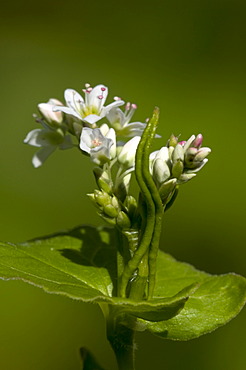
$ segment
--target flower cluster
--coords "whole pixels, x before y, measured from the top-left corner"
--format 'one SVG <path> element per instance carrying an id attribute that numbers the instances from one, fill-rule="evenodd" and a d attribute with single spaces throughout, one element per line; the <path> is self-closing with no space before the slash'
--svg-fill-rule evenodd
<path id="1" fill-rule="evenodd" d="M 72 89 L 65 90 L 65 104 L 55 99 L 51 99 L 46 103 L 42 103 L 38 105 L 40 116 L 35 115 L 36 122 L 43 127 L 30 131 L 23 142 L 40 148 L 33 158 L 33 165 L 37 167 L 41 166 L 51 153 L 58 148 L 62 150 L 78 146 L 82 153 L 89 156 L 95 166 L 94 173 L 99 190 L 89 195 L 98 209 L 101 216 L 110 223 L 124 229 L 132 228 L 137 217 L 136 213 L 139 209 L 139 205 L 134 197 L 129 194 L 130 180 L 135 168 L 135 157 L 138 145 L 147 123 L 137 122 L 131 122 L 132 116 L 137 108 L 136 104 L 126 103 L 119 97 L 114 97 L 114 102 L 105 106 L 109 88 L 101 84 L 93 88 L 88 83 L 83 90 L 84 97 Z M 192 136 L 186 141 L 180 141 L 173 134 L 166 145 L 157 151 L 150 154 L 149 163 L 149 169 L 158 190 L 164 206 L 169 202 L 180 184 L 184 183 L 195 177 L 197 172 L 207 163 L 207 156 L 210 152 L 210 148 L 202 147 L 203 138 L 201 134 Z"/>
<path id="2" fill-rule="evenodd" d="M 93 88 L 88 83 L 83 90 L 84 99 L 79 93 L 72 89 L 66 89 L 64 95 L 66 105 L 56 99 L 51 99 L 46 103 L 39 104 L 38 107 L 41 117 L 34 115 L 36 122 L 40 123 L 42 127 L 29 132 L 24 141 L 27 144 L 42 148 L 33 156 L 33 164 L 35 168 L 41 166 L 48 157 L 56 148 L 63 149 L 67 149 L 79 145 L 80 149 L 90 155 L 92 162 L 100 166 L 115 158 L 116 154 L 116 136 L 122 139 L 131 137 L 140 136 L 146 126 L 146 123 L 136 122 L 131 123 L 130 121 L 134 113 L 137 108 L 136 104 L 126 103 L 124 111 L 119 108 L 125 104 L 121 98 L 115 97 L 113 102 L 105 107 L 106 100 L 108 93 L 108 88 L 100 84 Z M 101 121 L 107 119 L 107 123 Z M 122 148 L 122 143 L 118 145 Z"/>

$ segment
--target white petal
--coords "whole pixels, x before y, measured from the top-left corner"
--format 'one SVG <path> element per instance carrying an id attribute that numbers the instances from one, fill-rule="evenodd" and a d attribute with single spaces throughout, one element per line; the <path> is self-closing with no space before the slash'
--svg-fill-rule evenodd
<path id="1" fill-rule="evenodd" d="M 84 152 L 90 153 L 91 151 L 91 146 L 92 140 L 91 136 L 93 129 L 85 127 L 86 128 L 83 128 L 80 139 L 80 146 L 81 150 L 86 151 Z"/>
<path id="2" fill-rule="evenodd" d="M 54 112 L 59 112 L 57 111 L 63 112 L 70 115 L 74 116 L 79 119 L 82 120 L 82 118 L 76 111 L 71 108 L 70 108 L 63 106 L 54 106 L 53 109 Z"/>
<path id="3" fill-rule="evenodd" d="M 110 104 L 105 107 L 103 107 L 101 113 L 101 117 L 103 114 L 103 116 L 107 115 L 110 111 L 112 109 L 116 107 L 118 107 L 123 105 L 126 103 L 122 100 L 118 100 Z"/>
<path id="4" fill-rule="evenodd" d="M 103 106 L 106 100 L 108 93 L 108 88 L 105 86 L 101 84 L 99 85 L 98 85 L 92 89 L 88 96 L 89 104 L 89 105 L 94 106 L 99 109 L 99 108 Z M 98 98 L 99 97 L 101 98 Z"/>
<path id="5" fill-rule="evenodd" d="M 116 123 L 118 123 L 123 127 L 125 119 L 125 116 L 122 110 L 117 107 L 116 108 L 110 109 L 110 110 L 107 114 L 107 118 L 112 125 Z"/>
<path id="6" fill-rule="evenodd" d="M 106 136 L 109 131 L 109 126 L 105 123 L 101 125 L 100 128 L 101 133 L 105 136 Z"/>
<path id="7" fill-rule="evenodd" d="M 89 123 L 89 124 L 93 124 L 100 120 L 102 117 L 103 116 L 99 116 L 95 114 L 91 114 L 83 118 L 83 121 Z"/>
<path id="8" fill-rule="evenodd" d="M 45 161 L 53 152 L 56 148 L 54 147 L 43 147 L 36 153 L 34 155 L 32 159 L 32 163 L 35 168 L 37 168 L 41 166 Z"/>
<path id="9" fill-rule="evenodd" d="M 36 129 L 29 132 L 24 140 L 24 143 L 31 145 L 31 146 L 40 147 L 42 146 L 42 144 L 39 139 L 40 137 L 40 135 L 43 130 L 41 129 Z"/>
<path id="10" fill-rule="evenodd" d="M 78 110 L 79 106 L 84 107 L 84 100 L 83 98 L 76 90 L 72 89 L 66 89 L 64 93 L 64 97 L 68 106 L 69 107 L 73 108 L 76 112 Z"/>

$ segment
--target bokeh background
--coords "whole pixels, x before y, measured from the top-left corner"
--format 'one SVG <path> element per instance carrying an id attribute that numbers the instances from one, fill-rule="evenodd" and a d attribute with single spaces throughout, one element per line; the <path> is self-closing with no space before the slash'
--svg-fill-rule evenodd
<path id="1" fill-rule="evenodd" d="M 32 169 L 31 158 L 35 149 L 22 144 L 26 133 L 37 126 L 32 117 L 38 103 L 47 101 L 51 96 L 62 100 L 64 89 L 69 87 L 80 90 L 87 81 L 93 84 L 103 83 L 110 87 L 110 100 L 116 95 L 138 104 L 139 108 L 135 116 L 136 120 L 143 120 L 150 115 L 155 104 L 161 108 L 161 122 L 159 130 L 164 144 L 171 133 L 180 134 L 183 140 L 192 134 L 202 132 L 205 138 L 204 144 L 213 150 L 208 164 L 196 179 L 183 186 L 180 196 L 165 218 L 161 246 L 178 259 L 189 262 L 210 273 L 225 273 L 231 271 L 245 275 L 245 179 L 245 82 L 246 42 L 245 21 L 246 2 L 242 0 L 201 0 L 103 1 L 73 0 L 69 2 L 54 1 L 15 1 L 1 5 L 0 26 L 1 57 L 0 62 L 1 86 L 0 205 L 0 239 L 14 242 L 21 241 L 84 223 L 97 224 L 101 223 L 85 194 L 95 189 L 90 162 L 76 150 L 56 152 L 41 169 Z M 62 297 L 49 295 L 34 287 L 16 281 L 6 282 L 0 281 L 0 370 L 80 370 L 78 347 L 85 345 L 91 349 L 105 368 L 115 370 L 116 366 L 111 350 L 106 340 L 103 318 L 98 306 L 79 303 Z M 246 316 L 243 312 L 226 326 L 211 334 L 189 342 L 182 343 L 163 341 L 146 333 L 138 334 L 137 369 L 200 370 L 245 370 L 245 342 Z"/>

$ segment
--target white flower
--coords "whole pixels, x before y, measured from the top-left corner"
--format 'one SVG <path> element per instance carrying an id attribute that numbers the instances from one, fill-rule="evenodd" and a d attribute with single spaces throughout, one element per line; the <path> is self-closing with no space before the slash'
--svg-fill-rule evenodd
<path id="1" fill-rule="evenodd" d="M 115 107 L 108 112 L 106 116 L 111 125 L 116 130 L 119 135 L 128 137 L 141 136 L 146 126 L 146 123 L 138 122 L 129 123 L 134 113 L 137 108 L 137 104 L 132 104 L 128 102 L 125 107 L 125 112 L 124 112 L 120 109 L 117 107 Z"/>
<path id="2" fill-rule="evenodd" d="M 128 167 L 131 167 L 135 165 L 135 157 L 137 148 L 141 138 L 140 136 L 136 136 L 130 140 L 124 145 L 122 149 L 118 155 L 118 161 L 122 164 Z"/>
<path id="3" fill-rule="evenodd" d="M 85 126 L 82 131 L 80 142 L 80 149 L 90 154 L 91 159 L 95 164 L 101 165 L 111 160 L 112 158 L 112 154 L 114 154 L 116 150 L 114 148 L 112 152 L 111 148 L 116 145 L 113 136 L 112 130 L 109 137 L 104 136 L 99 128 L 92 129 Z"/>
<path id="4" fill-rule="evenodd" d="M 42 148 L 38 152 L 34 154 L 32 161 L 34 167 L 36 168 L 41 166 L 45 161 L 57 148 L 62 149 L 68 149 L 74 146 L 71 139 L 70 135 L 65 135 L 62 130 L 58 129 L 58 130 L 49 129 L 47 128 L 42 129 L 35 129 L 29 132 L 23 142 L 32 146 L 38 147 Z"/>
<path id="5" fill-rule="evenodd" d="M 55 111 L 60 111 L 73 116 L 80 120 L 92 125 L 105 116 L 112 108 L 120 106 L 125 103 L 120 99 L 118 99 L 114 102 L 105 107 L 104 106 L 108 93 L 108 88 L 103 85 L 98 85 L 92 89 L 89 84 L 86 84 L 86 89 L 83 90 L 85 94 L 85 99 L 77 92 L 72 89 L 66 89 L 64 95 L 66 102 L 67 106 L 57 106 L 52 109 Z"/>
<path id="6" fill-rule="evenodd" d="M 60 124 L 62 123 L 63 119 L 63 113 L 59 111 L 58 112 L 54 112 L 53 109 L 55 106 L 61 106 L 63 105 L 59 100 L 55 99 L 51 99 L 46 103 L 42 103 L 38 104 L 38 108 L 43 117 L 46 121 L 46 122 L 50 124 L 54 123 L 59 125 Z"/>

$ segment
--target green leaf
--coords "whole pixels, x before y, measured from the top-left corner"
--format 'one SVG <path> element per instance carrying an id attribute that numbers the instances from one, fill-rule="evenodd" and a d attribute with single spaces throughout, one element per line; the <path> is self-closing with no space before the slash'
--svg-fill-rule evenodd
<path id="1" fill-rule="evenodd" d="M 147 321 L 144 321 L 147 330 L 163 338 L 182 341 L 196 338 L 204 334 L 208 333 L 225 324 L 237 315 L 244 306 L 246 299 L 246 279 L 238 275 L 232 273 L 218 276 L 214 276 L 197 270 L 192 266 L 188 264 L 179 262 L 160 251 L 159 255 L 157 271 L 157 282 L 155 292 L 155 296 L 160 296 L 173 295 L 185 286 L 195 281 L 200 283 L 199 287 L 191 296 L 180 313 L 176 316 L 168 320 L 155 323 Z"/>
<path id="2" fill-rule="evenodd" d="M 48 292 L 56 294 L 62 294 L 72 298 L 84 301 L 108 302 L 112 301 L 111 296 L 113 292 L 113 284 L 116 278 L 116 249 L 117 237 L 113 229 L 96 228 L 89 226 L 82 226 L 69 231 L 56 234 L 16 245 L 8 243 L 0 243 L 0 276 L 4 279 L 19 279 L 42 288 Z"/>
<path id="3" fill-rule="evenodd" d="M 82 226 L 67 232 L 60 233 L 41 238 L 25 243 L 17 245 L 0 243 L 0 275 L 5 279 L 19 279 L 37 286 L 53 294 L 62 294 L 72 298 L 84 301 L 107 302 L 120 307 L 120 313 L 126 313 L 146 319 L 158 321 L 171 318 L 182 309 L 189 296 L 194 290 L 194 284 L 169 298 L 159 298 L 148 301 L 141 302 L 113 297 L 116 286 L 116 244 L 118 240 L 115 231 L 110 228 L 95 228 L 91 226 Z"/>
<path id="4" fill-rule="evenodd" d="M 178 340 L 188 340 L 209 332 L 226 323 L 239 313 L 245 302 L 246 296 L 246 281 L 243 277 L 233 274 L 215 276 L 199 271 L 187 264 L 179 262 L 163 252 L 159 252 L 157 263 L 157 280 L 153 300 L 139 302 L 115 297 L 117 278 L 116 264 L 117 252 L 116 244 L 120 242 L 113 228 L 95 228 L 91 226 L 81 226 L 67 232 L 63 232 L 16 245 L 8 243 L 0 243 L 0 275 L 4 280 L 19 279 L 42 288 L 47 292 L 66 295 L 71 298 L 87 302 L 104 302 L 113 305 L 120 314 L 139 317 L 139 326 L 163 338 Z"/>
<path id="5" fill-rule="evenodd" d="M 81 348 L 80 349 L 80 354 L 82 361 L 82 370 L 104 370 L 97 362 L 95 358 L 92 354 L 87 348 L 83 347 Z"/>
<path id="6" fill-rule="evenodd" d="M 182 310 L 190 295 L 194 293 L 198 287 L 198 284 L 195 283 L 183 289 L 172 297 L 164 298 L 156 298 L 146 301 L 139 301 L 125 300 L 118 298 L 114 298 L 114 303 L 120 306 L 119 312 L 123 312 L 124 314 L 128 314 L 133 316 L 147 320 L 156 322 L 160 321 L 167 320 L 175 316 Z"/>

